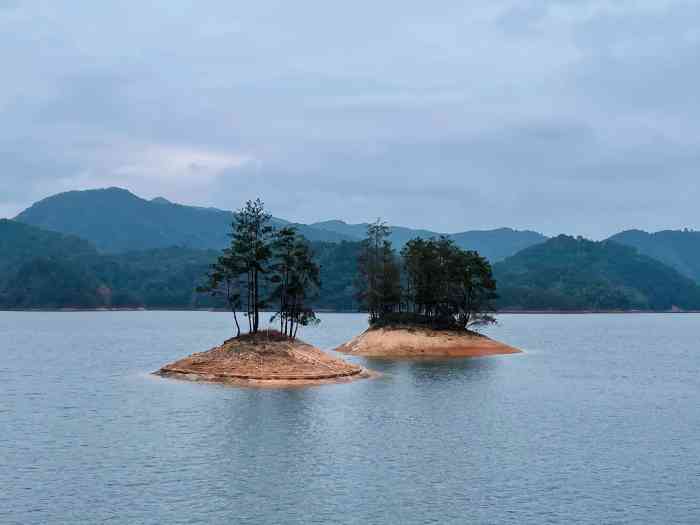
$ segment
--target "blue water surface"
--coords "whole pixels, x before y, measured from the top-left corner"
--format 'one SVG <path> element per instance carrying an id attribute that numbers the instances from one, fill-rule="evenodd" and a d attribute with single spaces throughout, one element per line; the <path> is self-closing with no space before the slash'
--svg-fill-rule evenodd
<path id="1" fill-rule="evenodd" d="M 302 389 L 271 390 L 243 389 L 162 379 L 148 374 L 163 364 L 190 353 L 212 347 L 231 335 L 231 317 L 221 312 L 118 312 L 40 313 L 0 312 L 0 524 L 127 523 L 340 523 L 344 524 L 489 523 L 700 523 L 700 315 L 503 315 L 489 334 L 526 351 L 520 355 L 432 362 L 392 362 L 347 358 L 383 373 L 380 379 Z M 365 329 L 365 315 L 324 314 L 322 326 L 304 331 L 303 339 L 329 350 Z"/>

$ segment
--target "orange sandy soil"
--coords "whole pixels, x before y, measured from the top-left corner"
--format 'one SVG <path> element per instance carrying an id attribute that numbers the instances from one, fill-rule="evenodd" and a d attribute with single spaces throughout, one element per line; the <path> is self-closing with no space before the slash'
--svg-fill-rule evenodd
<path id="1" fill-rule="evenodd" d="M 420 327 L 385 327 L 381 328 L 370 329 L 334 350 L 353 355 L 390 359 L 395 358 L 442 358 L 475 357 L 520 353 L 520 350 L 473 332 L 449 330 L 436 330 Z"/>
<path id="2" fill-rule="evenodd" d="M 349 381 L 361 378 L 371 377 L 372 373 L 360 367 L 332 357 L 311 345 L 299 340 L 292 340 L 277 331 L 264 331 L 254 335 L 246 335 L 228 340 L 221 345 L 206 352 L 196 353 L 163 367 L 154 373 L 161 376 L 192 380 L 232 384 L 238 386 L 272 387 L 281 388 L 293 386 L 308 386 Z"/>

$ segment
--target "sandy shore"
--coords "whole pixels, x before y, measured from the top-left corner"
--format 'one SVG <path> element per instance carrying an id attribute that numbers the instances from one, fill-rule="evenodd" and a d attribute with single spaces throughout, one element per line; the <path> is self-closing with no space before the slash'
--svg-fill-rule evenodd
<path id="1" fill-rule="evenodd" d="M 283 388 L 297 386 L 308 386 L 346 382 L 372 376 L 372 372 L 353 364 L 334 358 L 311 345 L 297 339 L 292 341 L 278 332 L 260 332 L 255 336 L 248 335 L 228 340 L 222 345 L 206 352 L 196 353 L 164 366 L 154 373 L 161 376 L 196 381 L 223 383 L 240 386 Z"/>
<path id="2" fill-rule="evenodd" d="M 395 327 L 387 328 L 370 329 L 346 343 L 335 349 L 336 351 L 359 356 L 382 358 L 437 358 L 476 357 L 520 353 L 520 350 L 489 338 L 472 332 L 440 331 L 419 327 Z"/>

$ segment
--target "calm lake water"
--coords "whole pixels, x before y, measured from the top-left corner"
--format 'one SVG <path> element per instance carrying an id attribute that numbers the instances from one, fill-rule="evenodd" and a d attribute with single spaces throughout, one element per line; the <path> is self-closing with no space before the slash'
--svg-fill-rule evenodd
<path id="1" fill-rule="evenodd" d="M 260 390 L 181 382 L 149 376 L 149 372 L 178 357 L 213 346 L 232 334 L 227 314 L 195 312 L 0 313 L 0 523 L 42 524 L 87 523 L 514 523 L 700 523 L 700 315 L 503 315 L 489 334 L 527 351 L 521 355 L 437 362 L 386 362 L 349 358 L 383 373 L 381 379 L 304 389 Z M 365 315 L 326 314 L 320 327 L 305 331 L 302 337 L 324 349 L 332 348 L 365 329 Z"/>

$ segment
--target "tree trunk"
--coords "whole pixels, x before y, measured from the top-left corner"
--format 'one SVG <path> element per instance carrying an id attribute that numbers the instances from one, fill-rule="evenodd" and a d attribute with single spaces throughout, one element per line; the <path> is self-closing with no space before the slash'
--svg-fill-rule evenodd
<path id="1" fill-rule="evenodd" d="M 236 310 L 235 309 L 231 310 L 233 311 L 234 320 L 236 328 L 236 337 L 240 337 L 240 327 L 237 318 Z"/>
<path id="2" fill-rule="evenodd" d="M 254 332 L 257 333 L 259 326 L 259 295 L 258 276 L 258 272 L 257 267 L 254 271 L 254 293 L 255 297 L 254 306 Z"/>

